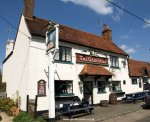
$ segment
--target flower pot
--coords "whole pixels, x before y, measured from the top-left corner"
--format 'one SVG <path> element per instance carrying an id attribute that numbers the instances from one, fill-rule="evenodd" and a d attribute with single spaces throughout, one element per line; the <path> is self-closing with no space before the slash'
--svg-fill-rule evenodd
<path id="1" fill-rule="evenodd" d="M 17 116 L 19 114 L 20 110 L 19 108 L 15 108 L 13 111 L 13 116 Z"/>

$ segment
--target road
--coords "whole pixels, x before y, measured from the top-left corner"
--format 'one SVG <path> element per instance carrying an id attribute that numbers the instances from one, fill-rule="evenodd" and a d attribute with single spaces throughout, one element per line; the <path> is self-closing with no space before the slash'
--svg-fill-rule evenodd
<path id="1" fill-rule="evenodd" d="M 150 109 L 143 109 L 139 110 L 135 112 L 128 114 L 127 114 L 113 118 L 103 121 L 104 122 L 150 122 Z"/>
<path id="2" fill-rule="evenodd" d="M 141 109 L 139 110 L 138 110 L 134 112 L 126 114 L 112 118 L 106 119 L 102 121 L 96 121 L 97 122 L 150 122 L 150 109 Z M 95 122 L 95 120 L 92 118 L 88 118 L 84 117 L 84 119 L 82 118 L 74 118 L 70 120 L 68 119 L 66 119 L 58 121 L 59 122 L 71 122 L 69 121 L 74 122 Z"/>
<path id="3" fill-rule="evenodd" d="M 93 111 L 93 114 L 82 116 L 73 116 L 70 121 L 67 117 L 66 118 L 62 117 L 62 119 L 58 122 L 70 122 L 68 121 L 75 122 L 107 122 L 150 122 L 150 108 L 146 109 L 143 109 L 142 106 L 146 103 L 142 102 L 140 102 L 135 104 L 129 103 L 130 104 L 122 103 L 115 105 L 109 105 L 108 107 L 104 107 L 96 106 Z"/>

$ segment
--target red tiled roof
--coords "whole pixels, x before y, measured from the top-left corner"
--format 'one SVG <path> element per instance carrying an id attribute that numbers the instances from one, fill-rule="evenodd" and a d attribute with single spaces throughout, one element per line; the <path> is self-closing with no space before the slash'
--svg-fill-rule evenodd
<path id="1" fill-rule="evenodd" d="M 129 75 L 132 77 L 141 77 L 145 75 L 145 72 L 149 74 L 147 74 L 150 78 L 150 63 L 146 62 L 138 61 L 131 59 L 128 60 L 129 70 Z"/>
<path id="2" fill-rule="evenodd" d="M 126 55 L 129 55 L 126 53 L 118 47 L 111 41 L 107 40 L 100 36 L 85 32 L 69 27 L 62 25 L 60 25 L 60 32 L 59 39 L 62 41 L 66 42 L 80 45 L 89 47 L 98 49 L 115 53 L 128 56 Z M 34 19 L 27 19 L 26 17 L 26 23 L 27 21 L 28 28 L 30 32 L 33 36 L 45 37 L 45 35 L 46 29 L 44 29 L 49 23 L 49 21 L 47 20 L 42 19 L 35 17 L 32 18 Z"/>
<path id="3" fill-rule="evenodd" d="M 84 67 L 80 73 L 79 76 L 84 75 L 95 75 L 108 76 L 112 76 L 113 74 L 103 67 L 102 66 L 87 64 L 85 64 Z"/>

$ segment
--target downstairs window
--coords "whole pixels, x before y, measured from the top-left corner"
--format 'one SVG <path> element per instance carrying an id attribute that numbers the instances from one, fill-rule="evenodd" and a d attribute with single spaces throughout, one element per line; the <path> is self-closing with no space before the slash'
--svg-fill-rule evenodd
<path id="1" fill-rule="evenodd" d="M 55 80 L 55 96 L 72 96 L 73 94 L 73 81 L 69 80 Z"/>
<path id="2" fill-rule="evenodd" d="M 115 92 L 122 92 L 121 87 L 121 81 L 112 81 L 112 91 Z"/>
<path id="3" fill-rule="evenodd" d="M 97 84 L 98 89 L 98 93 L 106 93 L 106 89 L 105 91 L 106 86 L 106 82 L 104 81 L 98 81 Z"/>

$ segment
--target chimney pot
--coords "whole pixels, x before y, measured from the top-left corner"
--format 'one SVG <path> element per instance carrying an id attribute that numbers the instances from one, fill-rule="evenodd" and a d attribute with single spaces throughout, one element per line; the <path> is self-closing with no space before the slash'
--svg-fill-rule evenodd
<path id="1" fill-rule="evenodd" d="M 104 30 L 108 30 L 108 28 L 109 30 L 108 25 L 104 24 Z"/>
<path id="2" fill-rule="evenodd" d="M 103 28 L 104 26 L 102 33 L 103 38 L 108 39 L 106 40 L 112 41 L 112 31 L 113 30 L 109 29 L 108 25 L 104 24 Z"/>

